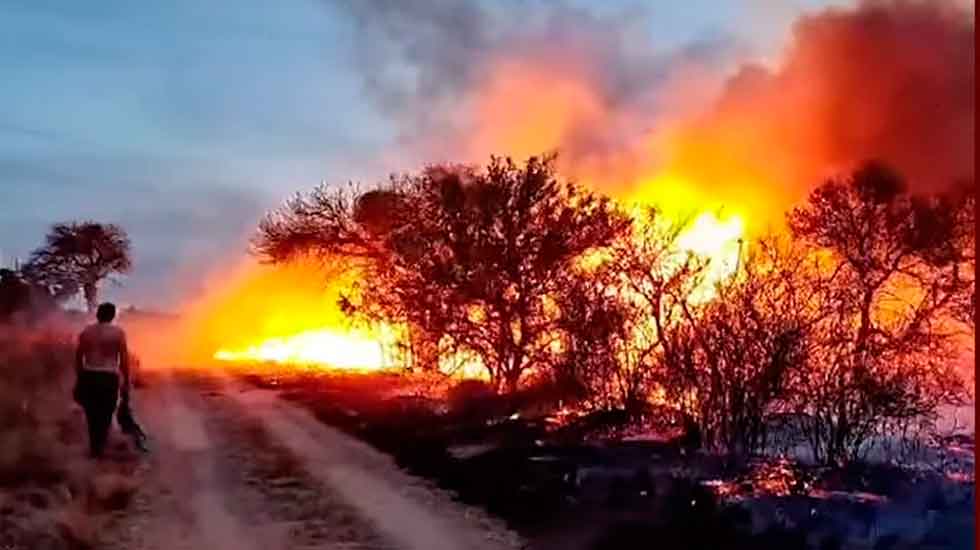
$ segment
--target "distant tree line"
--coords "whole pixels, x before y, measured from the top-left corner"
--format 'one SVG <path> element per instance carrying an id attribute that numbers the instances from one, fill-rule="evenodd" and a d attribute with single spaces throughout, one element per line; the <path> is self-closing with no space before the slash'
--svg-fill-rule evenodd
<path id="1" fill-rule="evenodd" d="M 60 303 L 82 294 L 88 311 L 92 313 L 97 305 L 100 285 L 114 275 L 128 272 L 131 268 L 131 245 L 126 232 L 119 226 L 88 221 L 54 224 L 47 234 L 44 245 L 33 251 L 28 262 L 18 269 L 0 269 L 0 322 L 13 320 L 17 316 L 30 320 L 57 308 Z"/>
<path id="2" fill-rule="evenodd" d="M 877 436 L 932 424 L 943 406 L 962 402 L 968 390 L 953 367 L 957 354 L 974 329 L 974 201 L 972 191 L 922 197 L 909 194 L 901 177 L 881 163 L 869 162 L 849 175 L 826 182 L 787 216 L 788 231 L 748 241 L 736 274 L 711 288 L 714 298 L 702 300 L 711 260 L 681 250 L 677 242 L 683 228 L 652 208 L 639 216 L 628 216 L 614 201 L 560 179 L 550 158 L 531 158 L 523 164 L 495 157 L 484 167 L 442 165 L 399 176 L 371 189 L 321 187 L 293 198 L 263 219 L 253 243 L 255 252 L 269 262 L 287 262 L 303 256 L 354 264 L 363 276 L 340 303 L 351 316 L 369 321 L 397 322 L 408 329 L 405 344 L 415 367 L 432 368 L 449 356 L 479 361 L 496 391 L 513 392 L 526 385 L 552 384 L 584 407 L 642 412 L 654 405 L 666 406 L 698 430 L 704 448 L 742 458 L 772 446 L 777 426 L 790 431 L 824 464 L 861 460 Z"/>

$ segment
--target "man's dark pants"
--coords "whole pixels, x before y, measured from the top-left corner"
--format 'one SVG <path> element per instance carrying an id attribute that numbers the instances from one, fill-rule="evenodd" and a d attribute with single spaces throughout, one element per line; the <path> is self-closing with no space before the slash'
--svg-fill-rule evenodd
<path id="1" fill-rule="evenodd" d="M 94 457 L 101 456 L 107 440 L 108 433 L 117 404 L 119 388 L 119 378 L 116 373 L 81 370 L 78 375 L 78 384 L 75 397 L 84 410 L 87 420 L 91 453 Z"/>

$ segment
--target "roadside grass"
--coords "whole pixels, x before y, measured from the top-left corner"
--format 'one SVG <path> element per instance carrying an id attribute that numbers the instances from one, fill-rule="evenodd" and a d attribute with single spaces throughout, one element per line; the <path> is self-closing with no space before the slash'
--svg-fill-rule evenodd
<path id="1" fill-rule="evenodd" d="M 138 488 L 131 469 L 110 460 L 97 465 L 86 457 L 87 438 L 82 411 L 72 401 L 74 340 L 67 331 L 55 329 L 28 329 L 0 326 L 0 548 L 18 549 L 23 548 L 70 549 L 96 548 L 100 527 L 110 514 L 125 508 Z"/>

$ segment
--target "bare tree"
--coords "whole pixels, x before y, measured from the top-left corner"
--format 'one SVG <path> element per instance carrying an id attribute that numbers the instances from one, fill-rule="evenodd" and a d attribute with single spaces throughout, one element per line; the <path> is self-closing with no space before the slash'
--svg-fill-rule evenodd
<path id="1" fill-rule="evenodd" d="M 788 411 L 794 402 L 793 383 L 799 379 L 811 352 L 810 332 L 817 319 L 805 304 L 813 295 L 814 288 L 799 276 L 805 270 L 806 259 L 795 251 L 791 243 L 771 236 L 751 243 L 751 253 L 742 259 L 741 268 L 731 280 L 719 285 L 713 298 L 699 307 L 676 332 L 672 376 L 666 385 L 671 395 L 696 420 L 705 447 L 724 453 L 733 461 L 764 450 L 769 440 L 768 428 L 774 415 Z"/>
<path id="2" fill-rule="evenodd" d="M 131 268 L 130 241 L 125 231 L 117 225 L 92 222 L 72 222 L 53 225 L 47 236 L 45 245 L 35 250 L 23 270 L 27 278 L 33 283 L 46 289 L 60 300 L 70 297 L 82 290 L 89 313 L 94 311 L 98 301 L 98 289 L 101 282 L 114 274 L 127 273 Z"/>
<path id="3" fill-rule="evenodd" d="M 551 373 L 558 388 L 564 391 L 564 396 L 577 400 L 580 406 L 601 410 L 624 409 L 629 413 L 640 412 L 647 399 L 649 387 L 645 370 L 638 367 L 629 354 L 631 347 L 630 321 L 636 310 L 622 298 L 619 274 L 613 263 L 604 258 L 596 258 L 596 265 L 580 266 L 585 272 L 572 272 L 556 293 L 556 301 L 561 314 L 555 323 L 562 334 L 562 355 L 554 364 Z"/>
<path id="4" fill-rule="evenodd" d="M 962 224 L 971 205 L 945 197 L 913 197 L 906 193 L 903 179 L 882 164 L 868 163 L 847 179 L 830 181 L 814 191 L 808 202 L 788 215 L 790 231 L 823 258 L 828 290 L 819 305 L 824 311 L 819 329 L 821 344 L 800 387 L 800 408 L 809 414 L 806 432 L 817 460 L 840 463 L 861 458 L 875 436 L 880 436 L 888 424 L 904 420 L 925 421 L 935 417 L 940 406 L 957 402 L 964 389 L 952 366 L 956 348 L 966 332 L 964 311 L 972 309 L 972 268 L 965 268 L 973 253 Z"/>
<path id="5" fill-rule="evenodd" d="M 630 237 L 618 241 L 612 251 L 611 262 L 617 278 L 617 290 L 625 312 L 625 330 L 627 334 L 620 357 L 618 376 L 614 377 L 628 401 L 641 398 L 647 402 L 659 391 L 661 399 L 671 402 L 686 414 L 690 412 L 682 403 L 681 395 L 671 391 L 678 387 L 678 377 L 690 360 L 682 346 L 684 331 L 694 317 L 697 306 L 696 295 L 699 289 L 704 289 L 709 260 L 680 249 L 678 239 L 685 226 L 684 221 L 668 221 L 653 207 L 635 216 Z"/>
<path id="6" fill-rule="evenodd" d="M 419 174 L 393 177 L 388 185 L 366 194 L 331 194 L 322 188 L 308 197 L 298 197 L 262 222 L 255 249 L 269 260 L 282 261 L 299 254 L 340 255 L 363 259 L 366 272 L 346 302 L 347 311 L 367 318 L 405 323 L 429 349 L 452 349 L 479 359 L 496 387 L 513 391 L 526 371 L 550 365 L 559 352 L 560 335 L 556 321 L 561 315 L 554 298 L 563 281 L 567 281 L 575 259 L 591 249 L 608 245 L 628 226 L 628 219 L 609 201 L 556 178 L 553 158 L 532 158 L 520 166 L 509 159 L 492 158 L 487 167 L 433 166 Z"/>

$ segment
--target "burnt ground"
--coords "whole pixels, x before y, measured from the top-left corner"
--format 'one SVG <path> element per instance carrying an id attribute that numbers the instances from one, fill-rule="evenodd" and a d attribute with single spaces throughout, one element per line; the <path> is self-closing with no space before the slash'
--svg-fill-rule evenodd
<path id="1" fill-rule="evenodd" d="M 736 505 L 720 501 L 703 481 L 722 479 L 742 492 L 752 492 L 754 482 L 745 470 L 727 470 L 709 456 L 684 454 L 679 445 L 668 441 L 579 441 L 584 431 L 554 430 L 541 420 L 497 415 L 489 423 L 485 417 L 448 412 L 443 404 L 422 398 L 390 397 L 400 383 L 398 377 L 345 375 L 305 375 L 283 378 L 247 377 L 252 384 L 281 391 L 280 395 L 309 409 L 319 420 L 367 442 L 391 456 L 407 472 L 431 480 L 464 503 L 483 508 L 522 535 L 533 549 L 609 549 L 656 548 L 782 549 L 807 548 L 974 548 L 973 483 L 949 484 L 896 468 L 880 467 L 831 472 L 798 470 L 787 475 L 769 474 L 769 483 L 781 484 L 780 495 L 757 495 Z"/>

